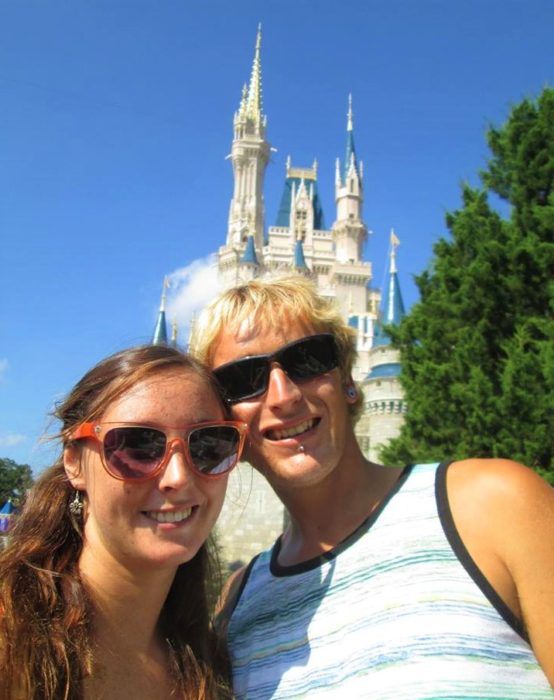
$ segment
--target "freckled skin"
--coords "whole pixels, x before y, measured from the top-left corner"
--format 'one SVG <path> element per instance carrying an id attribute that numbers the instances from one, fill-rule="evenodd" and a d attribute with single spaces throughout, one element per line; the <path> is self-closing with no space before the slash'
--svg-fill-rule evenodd
<path id="1" fill-rule="evenodd" d="M 164 568 L 174 571 L 178 565 L 191 559 L 208 536 L 219 514 L 225 494 L 227 478 L 205 479 L 196 475 L 187 465 L 180 447 L 174 450 L 167 464 L 159 475 L 151 480 L 138 484 L 116 480 L 107 473 L 101 462 L 100 445 L 91 440 L 80 442 L 77 455 L 66 454 L 66 462 L 78 459 L 78 476 L 73 481 L 73 485 L 86 491 L 86 510 L 84 534 L 84 548 L 80 564 L 81 569 L 91 566 L 98 567 L 101 561 L 108 568 L 111 562 L 129 569 Z M 112 403 L 101 418 L 102 422 L 134 422 L 144 424 L 178 427 L 206 420 L 220 420 L 224 418 L 219 402 L 205 382 L 192 372 L 171 370 L 145 379 Z M 192 516 L 177 526 L 162 526 L 146 514 L 167 507 L 181 509 L 193 508 Z"/>

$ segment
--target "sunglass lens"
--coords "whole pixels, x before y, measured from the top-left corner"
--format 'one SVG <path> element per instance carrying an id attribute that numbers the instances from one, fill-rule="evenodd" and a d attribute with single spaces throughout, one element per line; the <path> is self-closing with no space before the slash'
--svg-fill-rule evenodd
<path id="1" fill-rule="evenodd" d="M 222 388 L 225 399 L 230 402 L 235 402 L 261 394 L 266 390 L 269 370 L 269 366 L 265 358 L 252 357 L 239 360 L 228 365 L 215 370 L 214 373 Z"/>
<path id="2" fill-rule="evenodd" d="M 166 437 L 162 431 L 145 427 L 134 427 L 120 427 L 109 430 L 104 437 L 104 455 L 107 466 L 114 476 L 127 480 L 140 479 L 147 477 L 156 470 L 164 456 L 166 448 Z"/>
<path id="3" fill-rule="evenodd" d="M 232 426 L 216 426 L 202 426 L 191 431 L 188 444 L 190 457 L 196 469 L 204 475 L 218 475 L 223 474 L 231 470 L 237 462 L 241 438 L 239 430 Z"/>
<path id="4" fill-rule="evenodd" d="M 332 336 L 323 335 L 305 339 L 283 350 L 280 359 L 282 365 L 289 376 L 294 379 L 306 379 L 318 376 L 335 368 L 338 364 L 336 348 Z"/>

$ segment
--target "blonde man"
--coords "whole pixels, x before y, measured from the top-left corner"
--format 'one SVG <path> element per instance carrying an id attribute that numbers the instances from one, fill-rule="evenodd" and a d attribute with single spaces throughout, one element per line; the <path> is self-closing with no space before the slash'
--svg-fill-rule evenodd
<path id="1" fill-rule="evenodd" d="M 554 612 L 554 491 L 531 470 L 508 460 L 470 459 L 452 463 L 387 467 L 365 460 L 356 440 L 353 427 L 363 399 L 351 376 L 355 352 L 354 336 L 332 304 L 318 294 L 310 282 L 297 276 L 274 281 L 253 281 L 225 292 L 208 307 L 196 328 L 193 351 L 213 369 L 234 417 L 249 426 L 248 461 L 267 479 L 290 513 L 290 523 L 273 547 L 231 578 L 224 597 L 219 621 L 231 654 L 236 697 L 252 699 L 296 697 L 406 699 L 441 698 L 554 698 Z"/>

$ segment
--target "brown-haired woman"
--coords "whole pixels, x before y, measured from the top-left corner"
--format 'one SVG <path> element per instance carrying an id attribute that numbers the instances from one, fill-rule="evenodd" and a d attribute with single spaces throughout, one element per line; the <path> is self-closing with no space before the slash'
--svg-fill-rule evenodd
<path id="1" fill-rule="evenodd" d="M 244 425 L 229 421 L 212 379 L 202 365 L 177 350 L 161 346 L 145 346 L 117 353 L 96 366 L 82 378 L 55 413 L 62 423 L 61 436 L 63 451 L 56 463 L 38 479 L 14 528 L 9 546 L 0 556 L 0 697 L 9 699 L 42 700 L 89 698 L 228 698 L 225 664 L 217 652 L 210 629 L 206 585 L 210 572 L 206 540 L 222 506 L 228 474 L 240 457 L 245 435 Z"/>

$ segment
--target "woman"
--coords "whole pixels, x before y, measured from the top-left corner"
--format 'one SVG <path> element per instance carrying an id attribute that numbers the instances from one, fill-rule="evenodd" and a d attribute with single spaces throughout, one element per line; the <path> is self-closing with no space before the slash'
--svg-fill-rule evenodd
<path id="1" fill-rule="evenodd" d="M 10 545 L 0 558 L 0 696 L 11 699 L 108 698 L 227 698 L 224 661 L 219 658 L 210 632 L 206 586 L 209 575 L 209 557 L 205 542 L 222 506 L 228 474 L 240 458 L 245 436 L 244 424 L 229 421 L 211 377 L 200 364 L 176 350 L 161 346 L 145 346 L 121 352 L 104 360 L 85 375 L 55 412 L 62 424 L 60 435 L 64 450 L 56 463 L 39 478 L 13 531 Z"/>

